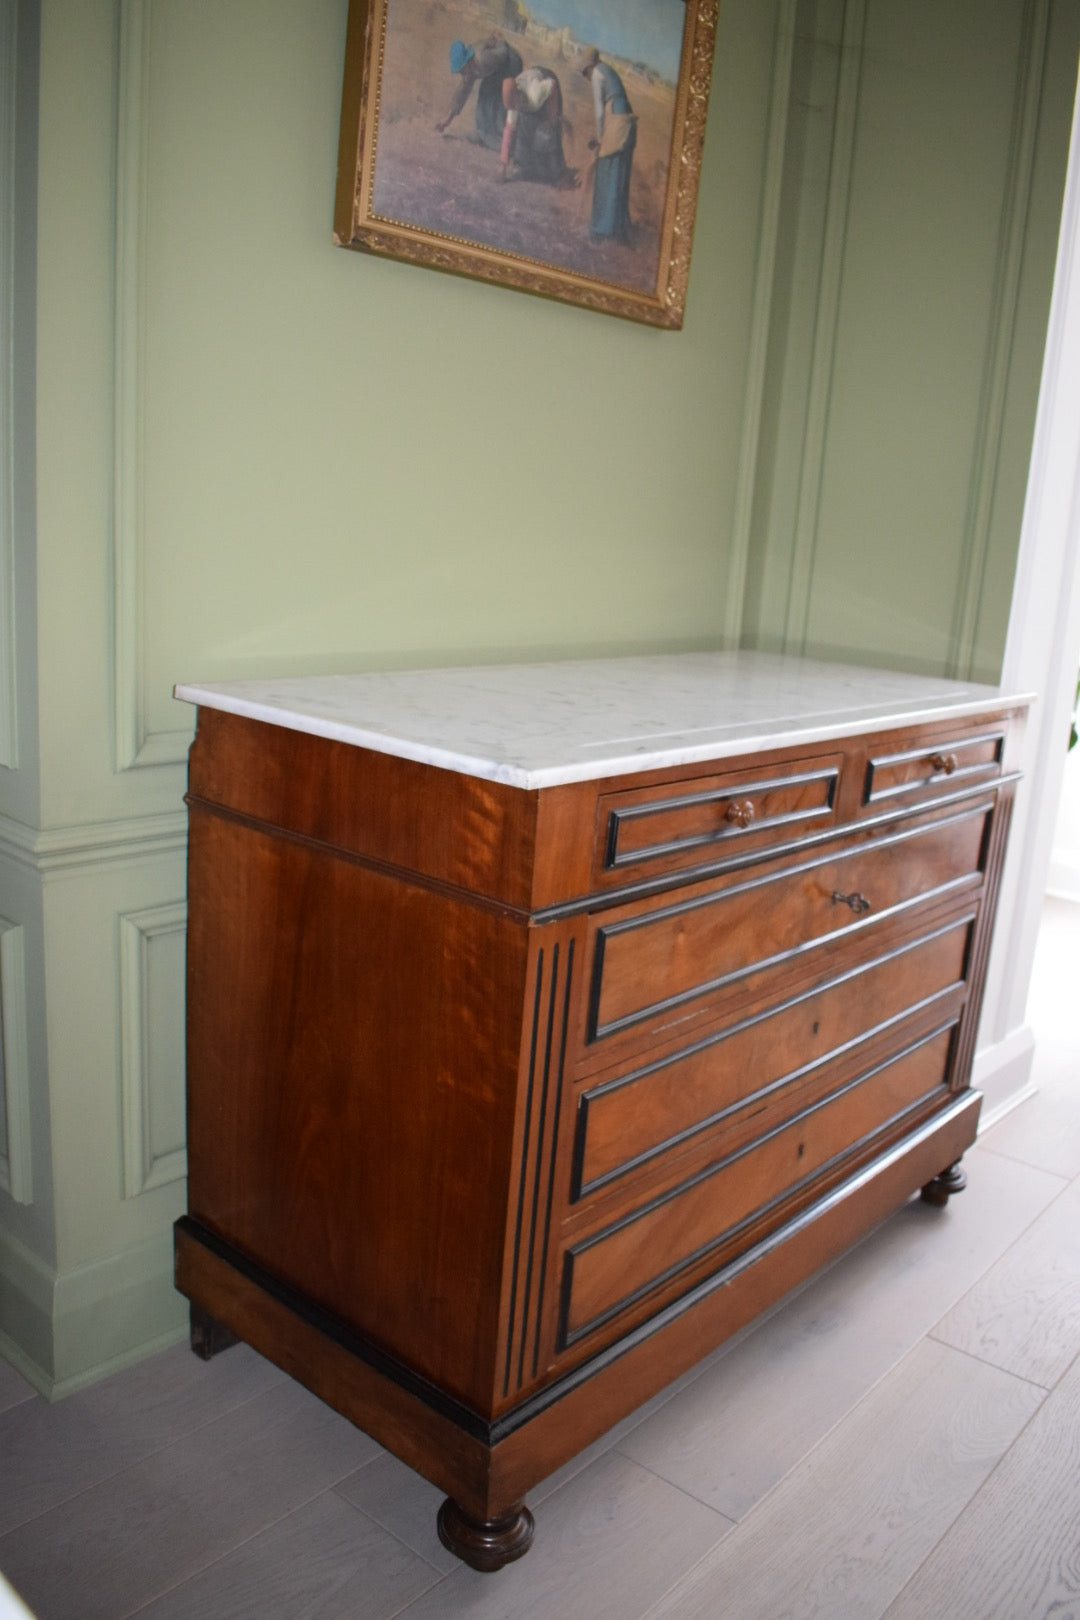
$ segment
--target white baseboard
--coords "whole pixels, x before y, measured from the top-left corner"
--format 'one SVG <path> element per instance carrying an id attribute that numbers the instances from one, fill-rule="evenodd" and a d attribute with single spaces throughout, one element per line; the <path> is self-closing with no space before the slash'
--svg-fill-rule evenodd
<path id="1" fill-rule="evenodd" d="M 47 1394 L 52 1384 L 52 1323 L 54 1276 L 52 1268 L 10 1234 L 0 1229 L 0 1349 L 17 1370 L 43 1394 Z"/>
<path id="2" fill-rule="evenodd" d="M 9 1236 L 0 1231 L 0 1350 L 40 1393 L 53 1401 L 181 1340 L 188 1334 L 188 1306 L 173 1286 L 172 1231 L 150 1241 L 66 1273 L 57 1273 Z"/>
<path id="3" fill-rule="evenodd" d="M 1031 1027 L 1024 1024 L 999 1041 L 976 1052 L 971 1077 L 972 1087 L 982 1092 L 984 1098 L 980 1121 L 980 1133 L 992 1126 L 1013 1108 L 1036 1092 L 1031 1079 L 1035 1042 Z"/>

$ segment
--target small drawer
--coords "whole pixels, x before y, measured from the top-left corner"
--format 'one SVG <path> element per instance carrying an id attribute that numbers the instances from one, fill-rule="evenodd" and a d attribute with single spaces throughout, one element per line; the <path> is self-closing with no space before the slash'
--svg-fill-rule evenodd
<path id="1" fill-rule="evenodd" d="M 840 756 L 796 762 L 777 767 L 611 794 L 601 797 L 596 876 L 601 880 L 617 872 L 623 881 L 655 870 L 677 869 L 710 859 L 725 846 L 748 847 L 776 843 L 832 824 L 835 818 L 841 760 Z"/>
<path id="2" fill-rule="evenodd" d="M 807 1104 L 809 1095 L 837 1085 L 836 1074 L 864 1061 L 866 1047 L 915 1015 L 940 1024 L 947 1008 L 955 1015 L 966 975 L 973 919 L 970 914 L 924 937 L 919 937 L 832 978 L 825 985 L 619 1076 L 585 1089 L 578 1102 L 572 1197 L 580 1200 L 721 1128 L 726 1142 L 772 1130 Z"/>
<path id="3" fill-rule="evenodd" d="M 571 1247 L 565 1255 L 560 1338 L 564 1349 L 629 1311 L 651 1292 L 686 1285 L 688 1273 L 737 1250 L 740 1235 L 753 1227 L 759 1235 L 791 1213 L 793 1201 L 807 1203 L 816 1195 L 815 1183 L 838 1170 L 844 1160 L 873 1151 L 875 1140 L 903 1126 L 907 1118 L 946 1098 L 954 1031 L 944 1027 L 747 1148 L 705 1169 L 652 1203 Z"/>
<path id="4" fill-rule="evenodd" d="M 642 901 L 589 924 L 592 968 L 585 1041 L 596 1042 L 635 1025 L 653 1024 L 658 1028 L 681 1022 L 694 1012 L 691 1004 L 738 982 L 746 988 L 762 975 L 795 963 L 811 948 L 833 942 L 854 929 L 872 927 L 885 917 L 974 883 L 980 877 L 992 804 L 981 803 L 854 844 L 763 875 L 689 889 L 674 902 Z"/>
<path id="5" fill-rule="evenodd" d="M 923 745 L 918 748 L 870 757 L 867 763 L 863 803 L 868 806 L 883 801 L 915 797 L 928 791 L 974 786 L 996 779 L 1001 774 L 1006 732 L 1002 729 L 974 736 L 963 736 Z"/>

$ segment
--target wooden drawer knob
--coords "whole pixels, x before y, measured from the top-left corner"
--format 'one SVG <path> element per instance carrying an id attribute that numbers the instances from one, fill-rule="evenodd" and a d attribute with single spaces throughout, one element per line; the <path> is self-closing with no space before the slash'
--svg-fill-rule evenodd
<path id="1" fill-rule="evenodd" d="M 929 757 L 933 771 L 950 776 L 956 771 L 958 764 L 956 754 L 951 753 L 935 753 Z"/>
<path id="2" fill-rule="evenodd" d="M 726 810 L 725 819 L 728 823 L 745 829 L 753 822 L 755 813 L 753 802 L 749 800 L 732 800 Z"/>

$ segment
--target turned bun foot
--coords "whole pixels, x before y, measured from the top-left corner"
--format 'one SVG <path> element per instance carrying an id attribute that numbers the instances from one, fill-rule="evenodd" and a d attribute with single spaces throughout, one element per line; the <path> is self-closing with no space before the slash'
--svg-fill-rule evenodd
<path id="1" fill-rule="evenodd" d="M 449 1497 L 438 1511 L 437 1526 L 439 1537 L 444 1546 L 472 1568 L 482 1572 L 493 1572 L 526 1554 L 532 1542 L 534 1531 L 533 1515 L 523 1503 L 504 1515 L 488 1521 L 474 1519 Z"/>
<path id="2" fill-rule="evenodd" d="M 921 1196 L 924 1201 L 936 1207 L 944 1207 L 951 1196 L 963 1190 L 967 1184 L 967 1178 L 958 1160 L 921 1189 Z"/>

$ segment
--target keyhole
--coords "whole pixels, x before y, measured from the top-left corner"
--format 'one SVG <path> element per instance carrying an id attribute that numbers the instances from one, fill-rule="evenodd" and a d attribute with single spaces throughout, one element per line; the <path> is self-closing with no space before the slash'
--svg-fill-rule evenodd
<path id="1" fill-rule="evenodd" d="M 805 1155 L 805 1143 L 799 1142 L 797 1156 L 800 1159 Z"/>
<path id="2" fill-rule="evenodd" d="M 819 1033 L 820 1027 L 820 1020 L 815 1020 L 813 1024 L 813 1028 L 812 1032 L 815 1036 Z"/>

